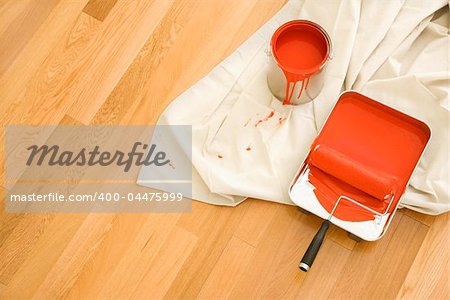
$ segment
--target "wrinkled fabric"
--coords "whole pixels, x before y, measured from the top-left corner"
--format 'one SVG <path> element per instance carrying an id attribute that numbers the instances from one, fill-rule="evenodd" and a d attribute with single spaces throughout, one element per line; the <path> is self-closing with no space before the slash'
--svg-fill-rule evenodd
<path id="1" fill-rule="evenodd" d="M 438 214 L 449 210 L 449 108 L 449 12 L 448 2 L 439 0 L 373 1 L 341 0 L 321 1 L 306 0 L 289 2 L 269 21 L 256 32 L 233 53 L 196 84 L 175 99 L 160 117 L 158 124 L 192 125 L 193 133 L 192 161 L 193 165 L 193 198 L 213 204 L 235 206 L 249 197 L 289 204 L 293 204 L 289 198 L 288 189 L 294 176 L 307 154 L 310 146 L 342 91 L 352 89 L 426 122 L 432 130 L 432 138 L 419 164 L 401 201 L 401 205 L 423 213 Z M 271 35 L 281 24 L 294 19 L 308 19 L 321 25 L 330 34 L 333 45 L 333 59 L 327 63 L 325 80 L 323 89 L 313 102 L 297 106 L 283 106 L 269 91 L 266 77 L 268 62 L 267 49 Z"/>

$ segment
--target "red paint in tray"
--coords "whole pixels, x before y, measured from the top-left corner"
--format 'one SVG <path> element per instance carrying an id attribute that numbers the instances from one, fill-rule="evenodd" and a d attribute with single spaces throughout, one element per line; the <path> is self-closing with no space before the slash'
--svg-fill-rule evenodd
<path id="1" fill-rule="evenodd" d="M 345 195 L 374 210 L 381 213 L 387 208 L 392 195 L 396 195 L 388 212 L 394 211 L 422 154 L 431 135 L 429 127 L 424 123 L 356 92 L 345 92 L 340 98 L 327 120 L 319 135 L 311 146 L 311 151 L 307 159 L 310 169 L 309 180 L 315 187 L 314 192 L 320 203 L 330 213 L 340 195 Z M 333 216 L 346 221 L 358 221 L 373 220 L 373 213 L 348 201 L 341 201 L 334 212 Z"/>

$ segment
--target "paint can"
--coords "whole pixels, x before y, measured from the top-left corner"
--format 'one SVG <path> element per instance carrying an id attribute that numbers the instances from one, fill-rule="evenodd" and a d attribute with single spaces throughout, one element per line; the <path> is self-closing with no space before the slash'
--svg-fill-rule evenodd
<path id="1" fill-rule="evenodd" d="M 332 45 L 330 37 L 324 29 L 319 25 L 313 22 L 305 20 L 295 20 L 286 23 L 279 27 L 272 36 L 269 48 L 267 52 L 269 59 L 269 63 L 267 75 L 267 81 L 272 94 L 286 105 L 296 105 L 312 101 L 319 93 L 323 86 L 326 64 L 332 57 Z"/>

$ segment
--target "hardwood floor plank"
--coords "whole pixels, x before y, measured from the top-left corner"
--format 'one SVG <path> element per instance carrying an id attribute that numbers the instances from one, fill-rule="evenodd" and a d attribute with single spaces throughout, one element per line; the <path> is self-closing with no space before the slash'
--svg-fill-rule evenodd
<path id="1" fill-rule="evenodd" d="M 33 295 L 35 299 L 57 299 L 66 293 L 71 287 L 76 278 L 73 274 L 79 274 L 85 264 L 96 250 L 101 243 L 105 236 L 111 228 L 111 223 L 115 214 L 89 214 L 80 226 L 77 231 L 53 265 L 46 274 L 45 278 Z"/>
<path id="2" fill-rule="evenodd" d="M 350 250 L 331 240 L 332 239 L 327 239 L 324 243 L 320 251 L 324 253 L 317 257 L 317 261 L 315 261 L 316 267 L 311 268 L 308 272 L 304 281 L 300 288 L 297 291 L 296 299 L 328 299 L 336 282 L 344 279 L 341 276 L 342 271 L 348 261 L 351 254 Z"/>
<path id="3" fill-rule="evenodd" d="M 246 270 L 255 250 L 255 248 L 246 242 L 236 237 L 232 237 L 217 263 L 208 277 L 198 296 L 199 299 L 227 299 L 230 295 L 233 288 L 240 279 L 244 271 Z"/>
<path id="4" fill-rule="evenodd" d="M 433 291 L 430 296 L 429 299 L 449 299 L 450 297 L 450 290 L 449 286 L 450 278 L 450 263 L 448 258 L 447 257 L 447 262 L 444 268 L 444 272 L 441 274 L 440 279 L 434 288 Z M 418 297 L 413 293 L 411 296 L 415 297 L 416 299 L 420 297 Z"/>
<path id="5" fill-rule="evenodd" d="M 194 9 L 198 4 L 198 2 L 190 1 L 181 1 L 177 0 L 168 10 L 143 47 L 117 85 L 98 111 L 95 114 L 91 123 L 96 124 L 126 124 L 131 121 L 124 118 L 127 114 L 145 94 L 148 88 L 147 83 L 151 76 L 161 63 L 167 56 L 173 46 L 184 26 L 191 17 Z M 156 112 L 140 122 L 144 123 L 147 119 L 155 123 L 157 118 Z"/>
<path id="6" fill-rule="evenodd" d="M 167 240 L 162 246 L 151 265 L 149 265 L 147 272 L 137 286 L 136 289 L 130 298 L 137 299 L 147 299 L 150 295 L 152 299 L 162 299 L 168 290 L 189 256 L 192 255 L 192 252 L 198 240 L 197 236 L 179 227 L 176 226 L 169 235 Z"/>
<path id="7" fill-rule="evenodd" d="M 2 99 L 2 105 L 5 109 L 1 111 L 0 118 L 0 124 L 13 123 L 17 123 L 10 119 L 13 117 L 17 119 L 18 115 L 11 115 L 7 113 L 11 105 L 23 97 L 31 78 L 36 74 L 44 61 L 55 47 L 62 42 L 60 41 L 70 28 L 73 28 L 85 4 L 89 0 L 81 0 L 79 1 L 61 1 L 51 12 L 23 49 L 20 54 L 0 78 L 0 99 Z M 29 103 L 26 102 L 19 105 L 25 106 Z M 41 42 L 45 37 L 45 43 Z M 36 117 L 35 122 L 40 120 Z"/>
<path id="8" fill-rule="evenodd" d="M 391 224 L 385 236 L 380 240 L 373 242 L 368 242 L 364 241 L 356 244 L 356 245 L 352 251 L 347 263 L 342 271 L 340 275 L 341 279 L 336 282 L 330 294 L 330 298 L 335 299 L 357 299 L 362 297 L 365 292 L 366 286 L 371 280 L 373 274 L 373 270 L 376 269 L 379 262 L 382 258 L 390 242 L 393 237 L 403 215 L 396 215 Z"/>
<path id="9" fill-rule="evenodd" d="M 55 216 L 40 237 L 36 242 L 24 262 L 17 266 L 17 270 L 0 295 L 1 299 L 27 299 L 31 298 L 40 285 L 45 279 L 48 273 L 64 251 L 66 247 L 70 242 L 86 218 L 86 214 L 60 214 Z M 35 224 L 34 226 L 43 226 Z M 27 249 L 22 250 L 27 252 Z M 18 246 L 22 247 L 19 243 Z"/>
<path id="10" fill-rule="evenodd" d="M 279 243 L 275 242 L 264 244 L 265 240 L 261 241 L 261 245 L 257 247 L 255 256 L 259 254 L 261 247 L 267 248 L 272 247 L 273 254 L 273 258 L 267 258 L 266 267 L 261 273 L 260 278 L 252 278 L 257 280 L 256 288 L 253 288 L 254 282 L 250 281 L 240 287 L 242 294 L 237 293 L 233 293 L 233 298 L 240 298 L 245 296 L 245 289 L 250 289 L 250 295 L 256 298 L 279 299 L 309 298 L 306 295 L 325 298 L 330 292 L 333 286 L 330 282 L 334 282 L 338 280 L 341 271 L 350 254 L 349 250 L 334 242 L 329 237 L 325 240 L 322 248 L 317 258 L 316 269 L 306 273 L 301 272 L 298 268 L 299 262 L 320 224 L 321 220 L 315 216 L 300 214 L 295 207 L 286 207 L 285 215 L 276 217 L 291 220 L 290 224 L 279 235 L 283 237 Z M 325 283 L 318 280 L 325 273 L 329 280 Z M 253 270 L 254 267 L 250 265 L 249 270 Z M 240 280 L 245 283 L 247 278 Z M 253 276 L 247 273 L 246 276 Z"/>
<path id="11" fill-rule="evenodd" d="M 147 214 L 116 214 L 111 224 L 111 227 L 94 252 L 84 265 L 82 270 L 77 275 L 75 281 L 67 292 L 63 294 L 61 298 L 72 299 L 89 299 L 95 297 L 97 291 L 101 290 L 105 283 L 123 258 L 127 255 L 135 240 L 148 218 Z M 66 276 L 73 277 L 71 273 L 66 273 Z"/>
<path id="12" fill-rule="evenodd" d="M 12 20 L 10 22 L 5 30 L 1 31 L 1 25 L 0 28 L 0 76 L 6 71 L 27 43 L 42 24 L 46 20 L 50 13 L 56 6 L 60 0 L 48 0 L 44 1 L 34 0 L 29 2 L 28 2 L 26 6 L 22 7 L 20 13 Z M 16 1 L 19 3 L 11 8 L 13 9 L 26 1 Z"/>
<path id="13" fill-rule="evenodd" d="M 54 124 L 55 121 L 65 116 L 73 101 L 67 93 L 75 83 L 77 74 L 82 73 L 82 65 L 91 52 L 92 42 L 101 30 L 101 23 L 95 19 L 83 13 L 81 13 L 71 28 L 67 30 L 62 38 L 60 43 L 55 46 L 48 56 L 42 63 L 36 73 L 31 77 L 30 82 L 27 87 L 23 92 L 22 98 L 18 99 L 20 105 L 15 104 L 8 111 L 9 118 L 8 122 L 29 124 L 33 120 L 39 120 L 39 124 Z M 73 119 L 77 119 L 72 116 L 68 116 Z"/>
<path id="14" fill-rule="evenodd" d="M 442 296 L 449 292 L 449 285 L 448 276 L 450 272 L 449 266 L 450 260 L 449 256 L 450 250 L 450 227 L 448 214 L 436 216 L 413 262 L 398 294 L 397 298 L 404 299 L 445 299 L 440 297 L 432 297 L 432 293 L 436 292 L 436 296 L 438 295 Z"/>
<path id="15" fill-rule="evenodd" d="M 340 276 L 342 278 L 335 285 L 330 296 L 337 299 L 348 298 L 354 299 L 369 298 L 392 299 L 396 296 L 421 245 L 428 231 L 428 227 L 417 221 L 405 215 L 399 214 L 394 218 L 390 227 L 384 237 L 378 241 L 374 242 L 361 242 L 356 245 L 351 254 L 345 267 Z"/>
<path id="16" fill-rule="evenodd" d="M 54 218 L 56 214 L 36 214 L 8 213 L 3 208 L 0 212 L 0 257 L 3 257 L 0 261 L 0 282 L 8 283 L 18 269 L 19 266 L 24 262 L 39 239 Z M 80 123 L 68 116 L 64 116 L 59 123 L 59 125 L 80 125 Z M 3 189 L 2 204 L 4 207 L 5 194 Z"/>
<path id="17" fill-rule="evenodd" d="M 247 199 L 246 202 L 250 202 L 247 205 L 249 206 L 247 210 L 234 235 L 239 238 L 251 245 L 256 247 L 261 239 L 264 238 L 264 233 L 274 217 L 277 212 L 280 208 L 280 206 L 274 203 L 253 199 Z"/>
<path id="18" fill-rule="evenodd" d="M 403 216 L 398 227 L 385 252 L 382 260 L 378 262 L 376 267 L 372 271 L 371 281 L 366 284 L 366 290 L 362 297 L 374 297 L 386 299 L 390 299 L 395 298 L 416 256 L 417 252 L 421 246 L 424 240 L 429 228 L 421 223 L 407 216 Z M 388 288 L 379 288 L 381 287 L 390 287 Z"/>
<path id="19" fill-rule="evenodd" d="M 306 228 L 303 225 L 308 217 L 298 212 L 295 207 L 285 206 L 281 206 L 267 228 L 264 232 L 264 238 L 260 240 L 252 260 L 231 293 L 230 299 L 257 298 L 277 298 L 284 297 L 289 298 L 289 294 L 294 292 L 302 283 L 304 276 L 298 269 L 298 263 L 304 250 L 315 232 L 314 224 L 306 224 Z"/>
<path id="20" fill-rule="evenodd" d="M 0 2 L 0 36 L 7 30 L 11 23 L 23 14 L 26 10 L 28 6 L 34 0 L 25 0 L 21 1 L 13 0 L 5 0 Z"/>
<path id="21" fill-rule="evenodd" d="M 207 223 L 213 220 L 214 216 L 222 212 L 229 214 L 229 209 L 222 207 L 216 207 L 212 205 L 205 204 L 197 201 L 192 201 L 192 214 L 183 214 L 180 219 L 177 223 L 177 225 L 197 235 L 201 234 L 205 231 L 205 227 Z"/>
<path id="22" fill-rule="evenodd" d="M 116 48 L 121 48 L 125 64 L 123 70 L 128 66 L 127 59 L 131 61 L 134 56 L 130 51 L 136 53 L 147 36 L 144 32 L 151 31 L 152 27 L 147 25 L 157 21 L 157 17 L 149 15 L 150 10 L 157 16 L 164 12 L 165 5 L 150 5 L 143 2 L 136 12 L 136 7 L 130 4 L 120 6 L 110 22 L 103 23 L 101 27 L 97 26 L 99 22 L 93 18 L 82 13 L 72 29 L 63 40 L 56 52 L 52 52 L 37 71 L 36 75 L 31 77 L 30 84 L 15 97 L 12 104 L 0 116 L 1 122 L 16 123 L 32 123 L 32 120 L 39 120 L 39 124 L 54 123 L 55 118 L 64 114 L 76 101 L 78 94 L 83 99 L 92 100 L 92 96 L 82 94 L 88 91 L 96 93 L 99 88 L 109 88 L 107 84 L 95 84 L 90 85 L 93 77 L 105 79 L 101 76 L 94 76 L 94 74 L 102 74 L 103 66 L 118 67 L 108 56 L 108 52 L 120 51 Z M 129 26 L 122 26 L 123 30 L 111 30 L 111 24 L 123 23 L 128 20 L 133 20 Z M 143 26 L 138 26 L 143 33 L 139 34 L 132 25 L 139 21 L 144 22 Z M 105 74 L 120 77 L 121 72 L 117 69 Z M 125 37 L 130 37 L 123 43 L 119 42 Z M 139 15 L 132 18 L 128 17 L 137 13 Z M 108 83 L 114 83 L 114 80 L 107 80 Z M 95 40 L 90 38 L 96 36 Z M 88 85 L 91 89 L 86 88 Z M 99 57 L 103 57 L 102 61 Z"/>
<path id="23" fill-rule="evenodd" d="M 258 0 L 256 4 L 253 7 L 251 13 L 248 14 L 245 23 L 241 24 L 239 29 L 236 33 L 226 49 L 225 53 L 231 53 L 257 30 L 264 24 L 282 8 L 288 1 L 286 0 L 276 1 Z"/>
<path id="24" fill-rule="evenodd" d="M 432 225 L 436 217 L 437 216 L 428 215 L 420 213 L 417 212 L 409 209 L 404 208 L 400 210 L 400 212 L 422 223 L 425 225 L 430 226 Z"/>
<path id="25" fill-rule="evenodd" d="M 163 52 L 164 59 L 156 60 L 157 64 L 146 76 L 147 80 L 139 95 L 128 110 L 123 118 L 123 124 L 127 119 L 129 124 L 145 124 L 149 122 L 156 122 L 157 118 L 169 102 L 176 96 L 209 72 L 214 66 L 229 54 L 224 48 L 239 30 L 240 25 L 244 23 L 243 18 L 238 18 L 236 14 L 245 15 L 251 13 L 256 1 L 233 1 L 229 2 L 211 1 L 206 1 L 195 7 L 192 14 L 196 14 L 197 18 L 191 18 L 185 23 L 180 24 L 182 28 L 177 34 L 170 48 Z M 208 18 L 210 14 L 218 15 L 215 19 Z M 171 74 L 171 76 L 161 76 L 161 74 Z M 207 61 L 203 57 L 208 57 Z M 183 49 L 180 53 L 179 49 Z"/>
<path id="26" fill-rule="evenodd" d="M 83 12 L 103 22 L 108 15 L 111 10 L 117 2 L 117 0 L 90 0 L 86 5 L 83 10 Z"/>
<path id="27" fill-rule="evenodd" d="M 357 243 L 355 240 L 351 239 L 346 231 L 334 225 L 332 225 L 327 236 L 329 238 L 338 244 L 350 250 L 353 250 Z"/>
<path id="28" fill-rule="evenodd" d="M 198 242 L 195 248 L 184 264 L 164 298 L 169 299 L 179 298 L 190 299 L 196 298 L 205 282 L 217 263 L 222 253 L 226 247 L 240 221 L 241 221 L 248 206 L 228 207 L 221 207 L 198 203 L 193 209 L 193 214 L 183 214 L 178 225 L 198 236 Z M 203 211 L 204 206 L 209 208 L 207 210 Z"/>
<path id="29" fill-rule="evenodd" d="M 55 105 L 49 105 L 46 97 L 53 94 L 56 90 L 46 91 L 55 85 L 64 90 L 64 86 L 58 82 L 60 70 L 64 70 L 64 64 L 59 65 L 52 63 L 42 68 L 46 61 L 55 62 L 52 60 L 56 46 L 64 47 L 76 42 L 63 39 L 72 28 L 76 28 L 81 10 L 84 1 L 62 1 L 55 7 L 23 49 L 11 66 L 0 78 L 0 97 L 2 101 L 2 110 L 0 110 L 0 123 L 3 127 L 8 124 L 58 124 L 65 114 L 57 105 L 65 104 L 69 105 L 69 101 Z M 0 155 L 4 155 L 4 143 L 0 145 Z M 4 141 L 4 131 L 0 131 L 0 141 Z M 0 182 L 4 182 L 4 172 L 0 172 Z M 0 163 L 0 167 L 5 168 L 3 159 Z M 45 36 L 45 44 L 41 41 Z M 69 52 L 68 57 L 75 54 Z"/>
<path id="30" fill-rule="evenodd" d="M 102 29 L 90 48 L 92 52 L 88 55 L 82 65 L 82 69 L 77 72 L 74 84 L 70 86 L 66 96 L 73 101 L 68 114 L 84 123 L 89 124 L 93 117 L 112 91 L 144 45 L 146 41 L 157 26 L 174 1 L 139 1 L 135 3 L 127 1 L 119 2 L 114 6 L 109 15 L 102 24 Z"/>
<path id="31" fill-rule="evenodd" d="M 85 271 L 86 275 L 83 280 L 77 283 L 78 292 L 82 297 L 103 299 L 120 298 L 128 297 L 132 294 L 136 287 L 145 275 L 150 266 L 158 259 L 157 256 L 162 246 L 169 239 L 170 233 L 175 226 L 180 216 L 179 214 L 149 214 L 143 226 L 137 232 L 135 238 L 129 246 L 128 251 L 124 252 L 122 257 L 118 256 L 112 256 L 112 262 L 116 259 L 118 263 L 106 268 L 112 271 L 103 278 L 101 277 L 97 278 L 95 271 L 89 268 Z M 71 294 L 68 298 L 73 299 L 79 299 L 75 294 Z M 106 261 L 103 265 L 107 265 L 111 262 Z M 90 269 L 93 274 L 87 274 Z M 108 254 L 108 248 L 104 248 Z"/>
<path id="32" fill-rule="evenodd" d="M 2 186 L 0 189 L 0 251 L 9 236 L 13 231 L 18 223 L 23 216 L 23 214 L 13 213 L 6 213 L 5 210 L 6 188 Z M 0 273 L 1 274 L 5 264 L 7 263 L 6 260 L 0 260 Z M 0 275 L 0 279 L 3 276 Z"/>
<path id="33" fill-rule="evenodd" d="M 8 223 L 11 227 L 11 231 L 0 247 L 0 257 L 2 258 L 0 261 L 0 282 L 8 284 L 24 262 L 30 256 L 30 252 L 35 246 L 46 230 L 50 225 L 55 216 L 47 214 L 32 214 L 25 216 L 18 214 L 13 214 L 18 216 L 16 219 L 9 218 Z"/>

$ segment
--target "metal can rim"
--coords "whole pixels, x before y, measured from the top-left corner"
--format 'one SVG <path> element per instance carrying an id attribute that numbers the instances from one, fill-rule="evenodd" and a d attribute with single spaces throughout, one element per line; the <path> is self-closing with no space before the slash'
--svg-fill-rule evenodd
<path id="1" fill-rule="evenodd" d="M 296 74 L 299 70 L 290 68 L 282 65 L 277 58 L 275 46 L 275 42 L 282 32 L 293 25 L 304 24 L 311 26 L 320 31 L 320 32 L 324 37 L 326 41 L 327 45 L 327 51 L 324 58 L 318 67 L 315 67 L 304 69 L 305 73 L 300 75 L 311 75 L 320 71 L 324 67 L 328 60 L 333 58 L 332 46 L 332 42 L 330 37 L 323 27 L 316 23 L 308 20 L 298 19 L 287 22 L 282 25 L 276 30 L 272 36 L 270 43 L 270 48 L 273 55 L 272 55 L 278 66 L 282 69 L 284 69 L 292 73 Z"/>

